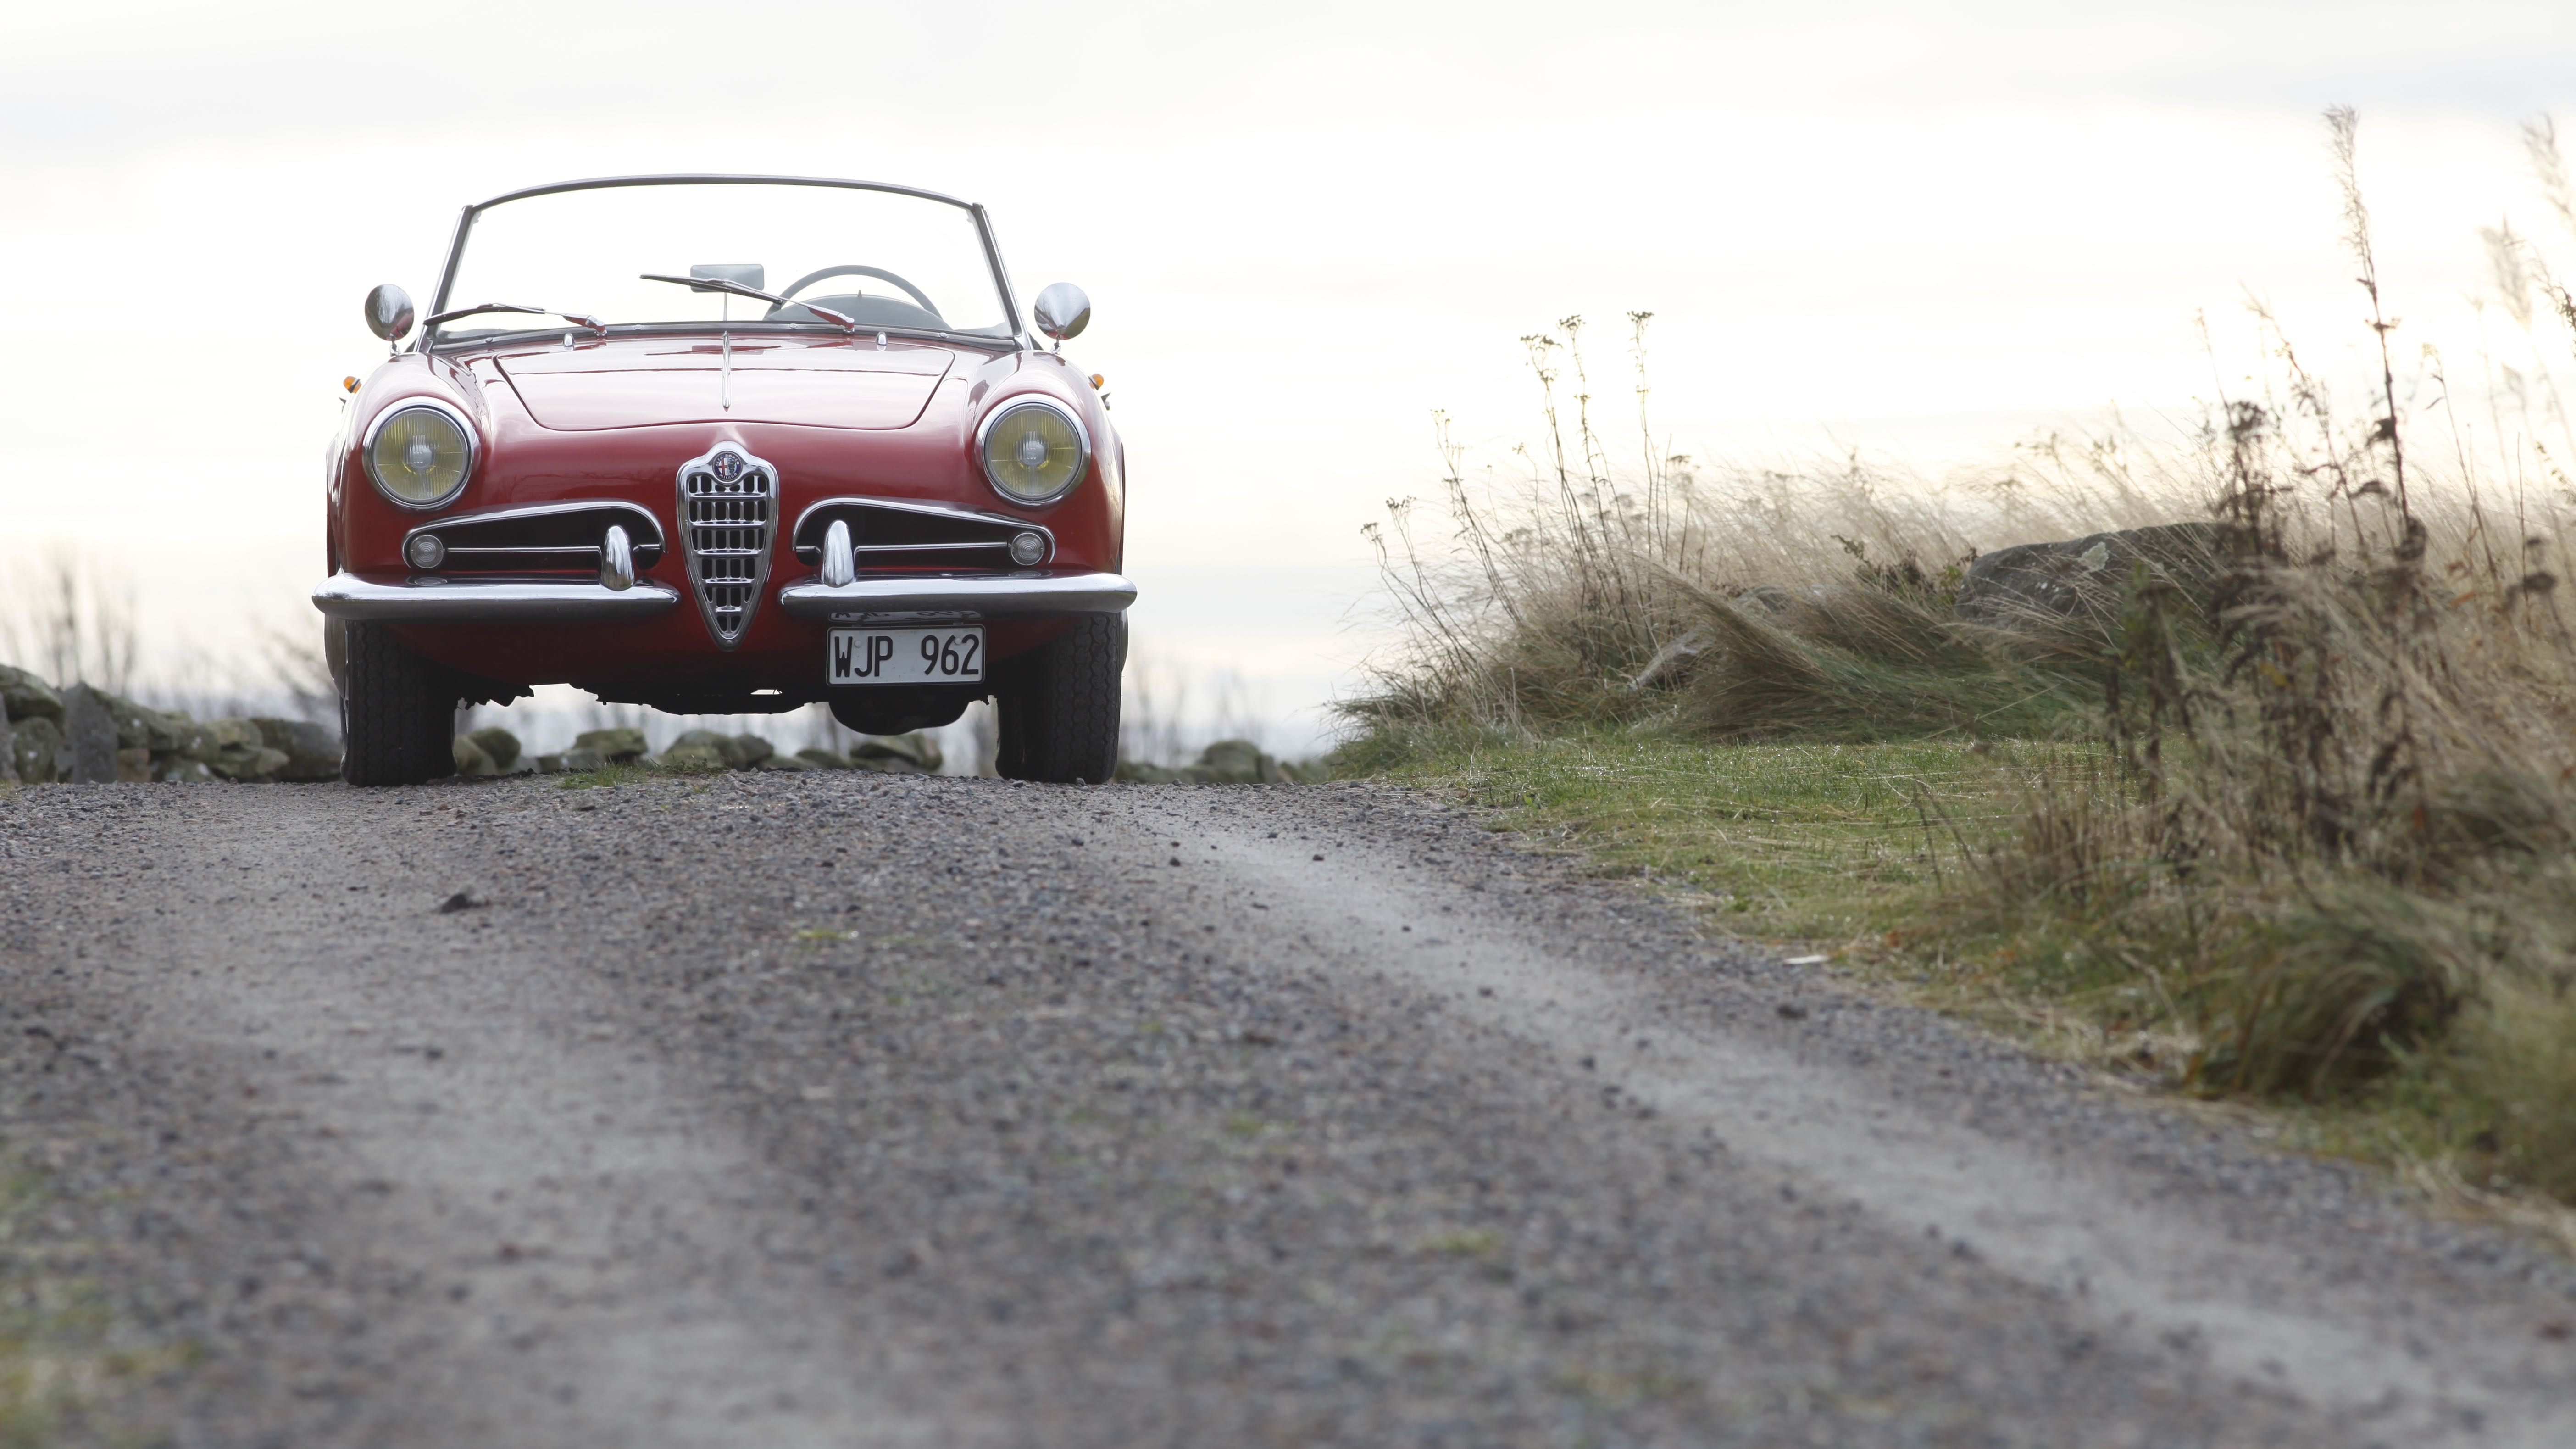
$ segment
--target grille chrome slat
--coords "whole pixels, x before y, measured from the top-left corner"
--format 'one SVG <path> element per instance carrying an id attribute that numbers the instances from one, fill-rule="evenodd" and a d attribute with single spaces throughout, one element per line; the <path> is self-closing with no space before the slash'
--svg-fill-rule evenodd
<path id="1" fill-rule="evenodd" d="M 402 557 L 410 561 L 416 540 L 431 534 L 441 541 L 444 561 L 432 571 L 454 576 L 479 576 L 511 571 L 596 571 L 602 542 L 611 526 L 625 529 L 636 565 L 647 568 L 659 560 L 664 548 L 663 526 L 649 510 L 630 501 L 590 499 L 505 507 L 443 516 L 420 523 L 404 535 Z"/>
<path id="2" fill-rule="evenodd" d="M 777 492 L 775 468 L 734 443 L 721 443 L 705 455 L 681 466 L 677 476 L 679 513 L 690 582 L 704 621 L 719 648 L 733 649 L 754 617 L 769 566 Z"/>
<path id="3" fill-rule="evenodd" d="M 1004 515 L 923 500 L 859 496 L 840 496 L 815 500 L 799 513 L 790 542 L 798 559 L 822 566 L 828 529 L 839 523 L 849 535 L 853 568 L 858 576 L 903 576 L 928 568 L 951 572 L 1010 571 L 1012 542 L 1023 534 L 1035 534 L 1042 544 L 1039 564 L 1054 559 L 1054 534 L 1041 524 Z"/>

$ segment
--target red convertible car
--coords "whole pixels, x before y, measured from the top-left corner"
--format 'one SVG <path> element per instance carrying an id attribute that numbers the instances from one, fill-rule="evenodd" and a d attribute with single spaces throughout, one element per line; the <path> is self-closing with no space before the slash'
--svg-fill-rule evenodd
<path id="1" fill-rule="evenodd" d="M 1026 327 L 983 207 L 904 187 L 811 178 L 680 175 L 578 181 L 515 192 L 465 208 L 419 337 L 410 298 L 388 285 L 366 299 L 369 326 L 397 350 L 359 386 L 327 455 L 327 579 L 314 593 L 342 706 L 349 783 L 402 785 L 449 773 L 454 709 L 525 696 L 536 683 L 569 683 L 606 700 L 692 713 L 777 712 L 822 701 L 852 730 L 888 735 L 952 722 L 975 699 L 995 702 L 1004 776 L 1070 783 L 1107 781 L 1115 764 L 1125 632 L 1123 449 L 1093 378 L 1060 356 L 1090 318 L 1081 290 L 1060 283 L 1039 294 Z"/>

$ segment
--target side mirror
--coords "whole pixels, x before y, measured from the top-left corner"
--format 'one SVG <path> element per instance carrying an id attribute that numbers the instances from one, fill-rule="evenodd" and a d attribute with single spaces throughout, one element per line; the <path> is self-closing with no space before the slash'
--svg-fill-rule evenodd
<path id="1" fill-rule="evenodd" d="M 368 293 L 365 303 L 367 326 L 376 336 L 390 344 L 396 344 L 413 329 L 415 318 L 414 305 L 405 290 L 395 284 L 381 284 Z"/>
<path id="2" fill-rule="evenodd" d="M 1086 293 L 1074 284 L 1059 282 L 1048 286 L 1038 295 L 1033 304 L 1034 321 L 1039 330 L 1059 344 L 1078 335 L 1086 328 L 1091 317 L 1091 305 Z"/>

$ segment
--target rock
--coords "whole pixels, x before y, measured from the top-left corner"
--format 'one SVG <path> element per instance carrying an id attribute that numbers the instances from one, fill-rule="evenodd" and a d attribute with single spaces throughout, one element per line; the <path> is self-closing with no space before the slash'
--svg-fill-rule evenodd
<path id="1" fill-rule="evenodd" d="M 149 783 L 153 781 L 152 754 L 147 748 L 120 748 L 115 755 L 115 779 L 121 783 Z"/>
<path id="2" fill-rule="evenodd" d="M 54 717 L 38 715 L 12 724 L 13 762 L 19 781 L 29 784 L 53 783 L 67 777 L 66 742 L 60 725 Z"/>
<path id="3" fill-rule="evenodd" d="M 83 690 L 99 705 L 113 724 L 119 749 L 140 749 L 165 752 L 177 749 L 180 743 L 180 730 L 188 723 L 185 713 L 165 713 L 94 686 L 74 686 Z M 66 691 L 66 709 L 70 707 Z"/>
<path id="4" fill-rule="evenodd" d="M 705 729 L 694 729 L 681 733 L 664 750 L 660 758 L 665 764 L 680 763 L 674 760 L 675 754 L 682 756 L 694 767 L 704 768 L 704 756 L 728 769 L 744 768 L 745 762 L 741 747 L 736 737 Z"/>
<path id="5" fill-rule="evenodd" d="M 198 748 L 204 752 L 201 758 L 226 750 L 264 747 L 264 737 L 259 726 L 249 718 L 227 717 L 204 722 L 196 727 L 194 735 Z"/>
<path id="6" fill-rule="evenodd" d="M 1230 783 L 1249 783 L 1258 780 L 1263 752 L 1250 741 L 1236 739 L 1219 741 L 1207 746 L 1196 763 L 1211 772 L 1211 778 Z"/>
<path id="7" fill-rule="evenodd" d="M 745 733 L 732 736 L 742 763 L 740 768 L 756 768 L 777 754 L 775 746 L 763 736 L 750 733 Z"/>
<path id="8" fill-rule="evenodd" d="M 278 772 L 292 768 L 290 752 L 269 746 L 260 724 L 248 718 L 228 717 L 186 726 L 177 736 L 186 745 L 175 757 L 197 762 L 215 777 L 246 783 L 266 782 L 278 777 Z"/>
<path id="9" fill-rule="evenodd" d="M 1203 750 L 1197 762 L 1177 769 L 1123 758 L 1118 763 L 1114 778 L 1123 782 L 1146 784 L 1180 783 L 1191 784 L 1292 784 L 1300 782 L 1296 770 L 1271 756 L 1249 741 L 1239 739 L 1218 741 Z M 1318 766 L 1314 771 L 1319 779 L 1324 774 Z"/>
<path id="10" fill-rule="evenodd" d="M 214 775 L 240 783 L 263 783 L 274 779 L 276 771 L 286 768 L 289 761 L 285 752 L 254 744 L 227 746 L 217 751 L 214 757 L 202 762 L 204 768 Z"/>
<path id="11" fill-rule="evenodd" d="M 154 760 L 153 778 L 158 781 L 174 783 L 213 783 L 217 778 L 203 762 L 174 755 Z"/>
<path id="12" fill-rule="evenodd" d="M 63 703 L 56 691 L 41 678 L 23 669 L 0 665 L 0 713 L 4 713 L 9 722 L 41 718 L 59 721 L 63 713 Z"/>
<path id="13" fill-rule="evenodd" d="M 2070 541 L 2022 545 L 1978 556 L 1969 566 L 1954 601 L 1961 617 L 2000 626 L 2038 616 L 2104 615 L 2117 608 L 2137 562 L 2195 594 L 2207 591 L 2229 538 L 2229 525 L 2209 520 L 2101 533 Z"/>
<path id="14" fill-rule="evenodd" d="M 0 712 L 0 783 L 16 783 L 18 779 L 13 731 L 4 712 Z"/>
<path id="15" fill-rule="evenodd" d="M 120 746 L 118 724 L 98 692 L 77 683 L 62 691 L 63 724 L 69 747 L 71 766 L 68 778 L 73 783 L 108 783 L 117 779 L 116 753 Z"/>
<path id="16" fill-rule="evenodd" d="M 646 762 L 660 769 L 692 773 L 728 770 L 733 768 L 721 752 L 709 745 L 675 743 Z"/>
<path id="17" fill-rule="evenodd" d="M 826 768 L 793 755 L 773 753 L 757 761 L 752 767 L 757 770 L 789 772 L 812 771 Z"/>
<path id="18" fill-rule="evenodd" d="M 498 726 L 488 726 L 469 732 L 466 737 L 472 740 L 492 762 L 496 773 L 511 773 L 519 760 L 522 750 L 521 742 L 511 731 Z"/>
<path id="19" fill-rule="evenodd" d="M 489 778 L 499 773 L 492 759 L 473 738 L 467 735 L 457 735 L 453 737 L 452 752 L 455 776 L 463 778 Z"/>
<path id="20" fill-rule="evenodd" d="M 836 752 L 817 747 L 810 747 L 796 751 L 796 757 L 817 768 L 837 770 L 847 770 L 853 768 L 851 759 Z"/>
<path id="21" fill-rule="evenodd" d="M 249 721 L 258 731 L 260 745 L 287 755 L 288 764 L 274 773 L 275 780 L 293 782 L 321 782 L 339 778 L 343 751 L 338 735 L 326 726 L 310 721 L 260 716 Z"/>
<path id="22" fill-rule="evenodd" d="M 1196 766 L 1159 766 L 1143 761 L 1119 761 L 1115 778 L 1133 784 L 1296 784 L 1303 779 L 1330 779 L 1325 766 L 1289 766 L 1271 755 L 1250 740 L 1220 740 L 1199 753 Z"/>
<path id="23" fill-rule="evenodd" d="M 593 748 L 577 746 L 560 754 L 541 755 L 535 758 L 537 771 L 544 774 L 589 772 L 605 768 L 607 761 Z"/>
<path id="24" fill-rule="evenodd" d="M 1235 784 L 1276 783 L 1282 780 L 1276 761 L 1250 741 L 1235 739 L 1215 742 L 1203 751 L 1196 767 L 1207 782 Z"/>
<path id="25" fill-rule="evenodd" d="M 642 759 L 648 748 L 643 730 L 631 727 L 615 727 L 586 732 L 576 737 L 575 748 L 592 750 L 605 763 L 624 763 Z"/>
<path id="26" fill-rule="evenodd" d="M 853 767 L 885 773 L 912 774 L 936 774 L 944 761 L 935 740 L 923 734 L 912 733 L 898 736 L 864 738 L 850 753 Z"/>
<path id="27" fill-rule="evenodd" d="M 183 712 L 170 715 L 174 745 L 169 751 L 155 751 L 156 758 L 165 754 L 170 757 L 201 761 L 211 756 L 219 746 L 206 726 L 189 718 Z"/>

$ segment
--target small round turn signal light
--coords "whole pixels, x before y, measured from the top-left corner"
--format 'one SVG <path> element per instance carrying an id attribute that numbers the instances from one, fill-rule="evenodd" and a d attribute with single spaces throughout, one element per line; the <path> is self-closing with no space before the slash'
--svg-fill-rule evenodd
<path id="1" fill-rule="evenodd" d="M 353 394 L 359 390 L 360 380 L 354 376 L 345 376 L 342 381 L 342 385 L 345 391 Z"/>
<path id="2" fill-rule="evenodd" d="M 1103 375 L 1095 373 L 1090 375 L 1089 380 L 1096 391 L 1102 389 L 1105 385 L 1105 379 Z"/>
<path id="3" fill-rule="evenodd" d="M 447 550 L 442 540 L 433 534 L 421 534 L 413 537 L 405 546 L 406 559 L 415 567 L 424 570 L 436 569 L 444 560 Z"/>
<path id="4" fill-rule="evenodd" d="M 1009 542 L 1009 554 L 1014 563 L 1023 567 L 1034 566 L 1045 558 L 1047 551 L 1046 541 L 1043 536 L 1033 531 L 1023 531 L 1015 534 Z"/>

